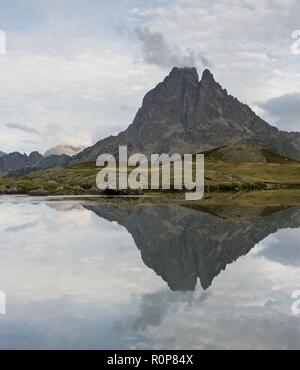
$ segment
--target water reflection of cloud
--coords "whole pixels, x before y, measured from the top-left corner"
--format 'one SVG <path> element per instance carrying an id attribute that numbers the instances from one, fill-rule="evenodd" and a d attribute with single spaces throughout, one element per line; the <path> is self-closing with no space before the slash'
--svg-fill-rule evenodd
<path id="1" fill-rule="evenodd" d="M 299 267 L 300 265 L 300 229 L 287 229 L 279 231 L 275 234 L 268 236 L 266 239 L 259 243 L 256 253 L 257 256 L 263 256 L 268 259 L 288 266 L 292 266 Z"/>
<path id="2" fill-rule="evenodd" d="M 295 253 L 296 241 L 300 239 L 299 230 L 285 230 L 267 238 L 249 254 L 240 258 L 214 279 L 212 286 L 204 293 L 199 284 L 194 292 L 172 292 L 166 288 L 166 283 L 143 263 L 132 237 L 125 228 L 106 220 L 79 206 L 63 205 L 49 208 L 45 203 L 34 205 L 28 203 L 22 204 L 0 204 L 0 215 L 8 215 L 7 221 L 0 217 L 1 248 L 0 253 L 0 288 L 7 293 L 9 314 L 0 320 L 0 347 L 55 348 L 159 349 L 276 348 L 300 348 L 300 330 L 299 319 L 291 314 L 291 291 L 299 289 L 300 266 L 296 264 L 278 263 L 278 258 L 267 258 L 264 252 L 287 244 L 291 245 L 290 254 Z M 5 228 L 39 221 L 30 228 L 20 228 L 17 233 L 7 232 Z M 81 215 L 90 215 L 80 223 Z"/>
<path id="3" fill-rule="evenodd" d="M 102 308 L 96 303 L 91 302 L 87 304 L 74 300 L 73 297 L 66 296 L 61 298 L 38 301 L 33 300 L 15 304 L 10 304 L 8 308 L 10 313 L 0 323 L 0 348 L 3 349 L 71 349 L 103 349 L 120 348 L 124 347 L 124 339 L 117 336 L 110 336 L 111 326 L 115 315 L 119 314 L 114 310 Z"/>
<path id="4" fill-rule="evenodd" d="M 1 242 L 0 261 L 0 273 L 1 289 L 5 290 L 13 301 L 40 300 L 53 299 L 68 294 L 78 301 L 97 301 L 106 306 L 110 306 L 116 302 L 125 302 L 131 294 L 137 293 L 144 288 L 141 282 L 149 280 L 153 272 L 145 268 L 131 237 L 124 228 L 99 218 L 89 211 L 80 206 L 71 207 L 62 204 L 57 212 L 57 207 L 49 207 L 42 203 L 37 207 L 30 204 L 0 204 L 0 214 L 9 216 L 0 223 Z M 7 227 L 14 227 L 21 224 L 17 232 L 7 232 Z M 31 222 L 27 225 L 23 222 L 27 219 Z M 121 259 L 118 251 L 123 250 Z M 38 221 L 32 222 L 31 218 Z"/>
<path id="5" fill-rule="evenodd" d="M 300 331 L 299 318 L 293 316 L 291 312 L 291 302 L 290 294 L 296 287 L 299 282 L 299 269 L 290 272 L 289 268 L 284 266 L 278 269 L 278 263 L 253 256 L 249 258 L 242 258 L 235 264 L 229 266 L 225 275 L 216 279 L 213 285 L 208 291 L 209 295 L 205 297 L 204 304 L 199 304 L 195 299 L 188 306 L 183 298 L 184 293 L 178 292 L 178 299 L 171 299 L 168 305 L 161 295 L 148 295 L 145 302 L 141 302 L 140 309 L 131 319 L 127 320 L 127 325 L 135 329 L 138 342 L 138 348 L 145 349 L 149 348 L 158 349 L 258 349 L 297 349 L 300 345 Z M 152 306 L 148 301 L 154 298 Z M 158 312 L 158 319 L 153 313 Z"/>
<path id="6" fill-rule="evenodd" d="M 163 289 L 158 291 L 154 293 L 147 293 L 141 297 L 141 306 L 140 311 L 138 316 L 135 320 L 132 327 L 136 330 L 140 330 L 144 331 L 149 327 L 159 327 L 164 319 L 172 309 L 175 306 L 179 304 L 183 304 L 186 308 L 195 305 L 199 307 L 207 300 L 211 292 L 202 292 L 198 298 L 197 295 L 198 292 L 173 292 L 167 289 Z"/>
<path id="7" fill-rule="evenodd" d="M 13 233 L 18 232 L 24 230 L 32 229 L 34 227 L 39 223 L 37 222 L 29 222 L 31 223 L 27 223 L 15 226 L 7 227 L 4 231 L 9 233 Z"/>

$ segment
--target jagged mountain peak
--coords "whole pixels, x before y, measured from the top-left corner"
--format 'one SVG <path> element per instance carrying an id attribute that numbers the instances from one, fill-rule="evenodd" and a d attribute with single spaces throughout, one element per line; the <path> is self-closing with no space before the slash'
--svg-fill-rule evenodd
<path id="1" fill-rule="evenodd" d="M 202 74 L 201 80 L 199 80 L 198 70 L 194 67 L 174 67 L 164 81 L 167 82 L 174 81 L 182 83 L 183 80 L 191 83 L 198 86 L 200 88 L 201 84 L 204 85 L 202 84 L 208 83 L 212 85 L 215 84 L 219 86 L 220 86 L 215 80 L 213 73 L 208 69 L 205 69 Z"/>
<path id="2" fill-rule="evenodd" d="M 203 72 L 202 76 L 201 81 L 215 81 L 214 76 L 211 72 L 211 71 L 207 69 L 206 68 Z"/>
<path id="3" fill-rule="evenodd" d="M 167 80 L 184 78 L 189 80 L 192 82 L 197 84 L 199 82 L 199 78 L 198 73 L 196 68 L 192 67 L 174 67 L 171 71 L 168 77 L 166 78 Z"/>
<path id="4" fill-rule="evenodd" d="M 208 69 L 206 69 L 203 71 L 201 80 L 199 80 L 198 70 L 194 67 L 174 67 L 171 71 L 169 75 L 165 78 L 164 83 L 175 82 L 180 83 L 180 84 L 184 81 L 188 83 L 189 82 L 194 85 L 200 87 L 205 84 L 210 84 L 211 86 L 216 85 L 219 87 L 221 86 L 215 81 L 213 73 Z"/>
<path id="5" fill-rule="evenodd" d="M 227 95 L 227 90 L 223 89 L 223 87 L 217 82 L 216 81 L 213 74 L 207 69 L 205 69 L 202 75 L 202 77 L 199 83 L 199 89 L 203 91 L 210 92 L 216 92 L 220 93 L 221 92 Z"/>
<path id="6" fill-rule="evenodd" d="M 226 90 L 216 81 L 210 70 L 204 69 L 200 82 L 196 68 L 182 68 L 174 67 L 166 78 L 153 89 L 147 93 L 139 110 L 132 124 L 118 136 L 107 138 L 78 154 L 73 161 L 77 162 L 95 160 L 100 153 L 117 153 L 119 145 L 127 145 L 130 153 L 138 152 L 148 155 L 152 153 L 191 153 L 202 152 L 220 147 L 242 143 L 257 145 L 283 156 L 300 160 L 300 134 L 283 132 L 270 125 L 259 117 L 255 113 L 250 107 L 242 103 L 236 98 L 228 94 Z"/>
<path id="7" fill-rule="evenodd" d="M 34 151 L 29 154 L 29 159 L 31 160 L 35 160 L 37 161 L 42 159 L 43 157 L 38 151 Z"/>
<path id="8" fill-rule="evenodd" d="M 289 133 L 280 131 L 263 120 L 248 106 L 229 94 L 215 79 L 213 74 L 208 69 L 204 70 L 200 82 L 196 68 L 184 68 L 174 67 L 166 78 L 153 89 L 147 93 L 139 110 L 132 124 L 123 132 L 116 136 L 111 136 L 84 150 L 72 158 L 65 156 L 53 156 L 37 161 L 38 154 L 34 154 L 34 162 L 38 162 L 38 166 L 34 163 L 34 169 L 49 168 L 70 163 L 75 163 L 95 160 L 100 154 L 109 153 L 117 156 L 120 145 L 127 145 L 129 154 L 138 153 L 143 153 L 149 156 L 154 153 L 182 154 L 203 152 L 214 149 L 237 144 L 249 144 L 258 146 L 287 158 L 300 160 L 300 133 Z M 0 158 L 0 174 L 14 173 L 25 166 L 31 168 L 33 160 L 28 161 L 28 156 L 17 153 Z M 18 165 L 14 166 L 17 158 Z"/>

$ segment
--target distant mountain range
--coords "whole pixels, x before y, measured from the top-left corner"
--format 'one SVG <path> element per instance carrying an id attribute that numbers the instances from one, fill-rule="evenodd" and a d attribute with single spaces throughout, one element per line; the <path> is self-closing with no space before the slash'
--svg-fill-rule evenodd
<path id="1" fill-rule="evenodd" d="M 132 124 L 123 132 L 116 136 L 111 136 L 82 151 L 74 156 L 60 155 L 58 151 L 47 154 L 55 154 L 45 158 L 40 154 L 35 152 L 29 155 L 17 153 L 10 154 L 0 157 L 0 176 L 17 176 L 33 171 L 82 162 L 94 161 L 99 154 L 108 153 L 117 155 L 119 146 L 124 145 L 128 146 L 129 153 L 139 152 L 148 155 L 155 153 L 196 153 L 235 144 L 252 144 L 280 155 L 291 159 L 300 160 L 300 133 L 280 131 L 260 118 L 249 107 L 230 95 L 217 83 L 209 70 L 205 70 L 200 81 L 196 68 L 178 68 L 174 67 L 166 78 L 145 96 L 142 106 L 139 110 Z"/>
<path id="2" fill-rule="evenodd" d="M 38 152 L 33 152 L 29 155 L 16 152 L 8 154 L 0 152 L 0 177 L 8 177 L 21 176 L 31 172 L 41 170 L 45 170 L 51 168 L 59 167 L 69 164 L 73 156 L 82 150 L 82 147 L 76 147 L 65 145 L 59 145 L 55 147 L 50 149 L 43 155 Z"/>
<path id="3" fill-rule="evenodd" d="M 21 176 L 34 171 L 47 169 L 51 168 L 60 167 L 67 165 L 70 161 L 71 157 L 64 155 L 54 155 L 47 157 L 45 157 L 41 154 L 37 152 L 33 152 L 29 155 L 16 152 L 14 152 L 0 157 L 0 177 L 12 177 Z"/>

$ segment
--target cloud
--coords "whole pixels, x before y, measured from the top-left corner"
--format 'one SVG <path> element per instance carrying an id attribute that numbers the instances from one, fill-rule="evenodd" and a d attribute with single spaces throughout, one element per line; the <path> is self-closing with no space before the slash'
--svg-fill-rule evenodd
<path id="1" fill-rule="evenodd" d="M 289 266 L 300 267 L 300 255 L 299 242 L 300 230 L 298 229 L 293 230 L 289 229 L 284 230 L 280 230 L 276 235 L 271 235 L 261 242 L 261 248 L 256 255 L 259 257 L 263 256 L 269 260 L 274 261 L 280 263 L 285 266 Z"/>
<path id="2" fill-rule="evenodd" d="M 38 223 L 38 221 L 34 222 L 26 223 L 16 226 L 14 226 L 6 228 L 4 231 L 10 233 L 15 233 L 26 230 L 34 228 Z"/>
<path id="3" fill-rule="evenodd" d="M 263 109 L 268 118 L 279 127 L 284 130 L 293 131 L 300 131 L 300 93 L 296 93 L 292 94 L 287 94 L 267 100 L 266 102 L 256 104 L 261 108 Z"/>
<path id="4" fill-rule="evenodd" d="M 137 26 L 146 27 L 150 30 L 159 30 L 168 44 L 184 46 L 187 50 L 200 50 L 202 55 L 208 55 L 213 64 L 212 70 L 217 79 L 232 95 L 237 96 L 244 102 L 253 106 L 256 100 L 264 101 L 273 97 L 300 91 L 300 81 L 299 56 L 293 55 L 291 51 L 292 39 L 292 31 L 299 28 L 300 1 L 292 0 L 285 2 L 264 0 L 260 1 L 252 0 L 247 2 L 240 0 L 217 1 L 205 0 L 175 0 L 159 7 L 148 7 L 147 12 L 144 8 L 139 10 L 140 19 Z"/>
<path id="5" fill-rule="evenodd" d="M 211 65 L 210 61 L 204 56 L 191 50 L 187 50 L 183 51 L 175 45 L 169 44 L 162 32 L 157 31 L 153 32 L 147 27 L 135 27 L 135 33 L 138 38 L 142 44 L 143 50 L 143 58 L 145 63 L 153 64 L 162 67 L 171 68 L 175 66 L 180 67 L 195 67 L 199 62 L 206 67 Z"/>
<path id="6" fill-rule="evenodd" d="M 199 309 L 204 302 L 210 297 L 210 292 L 202 292 L 196 299 L 195 292 L 174 292 L 165 289 L 161 289 L 153 293 L 147 293 L 141 296 L 141 302 L 140 311 L 135 319 L 133 324 L 133 328 L 139 331 L 143 331 L 150 327 L 159 327 L 162 323 L 165 318 L 174 306 L 185 303 L 188 307 L 196 303 Z"/>
<path id="7" fill-rule="evenodd" d="M 21 131 L 26 133 L 39 135 L 38 131 L 31 127 L 26 126 L 21 124 L 15 123 L 7 123 L 5 126 L 10 129 L 17 130 Z"/>
<path id="8" fill-rule="evenodd" d="M 0 59 L 0 78 L 1 82 L 0 101 L 0 122 L 9 122 L 7 127 L 4 123 L 0 128 L 0 150 L 9 152 L 17 150 L 21 152 L 30 152 L 36 150 L 43 152 L 60 143 L 73 146 L 87 146 L 107 136 L 118 133 L 128 127 L 140 105 L 144 94 L 164 77 L 164 73 L 158 68 L 140 63 L 136 63 L 129 55 L 118 56 L 110 51 L 103 50 L 101 55 L 87 54 L 82 54 L 68 58 L 45 55 L 19 54 L 10 53 Z M 126 106 L 126 110 L 117 109 L 121 106 Z"/>
<path id="9" fill-rule="evenodd" d="M 65 154 L 69 156 L 73 156 L 75 155 L 84 149 L 84 147 L 74 147 L 70 145 L 58 145 L 55 147 L 51 148 L 47 151 L 44 153 L 44 157 L 48 157 L 52 155 L 61 155 Z"/>

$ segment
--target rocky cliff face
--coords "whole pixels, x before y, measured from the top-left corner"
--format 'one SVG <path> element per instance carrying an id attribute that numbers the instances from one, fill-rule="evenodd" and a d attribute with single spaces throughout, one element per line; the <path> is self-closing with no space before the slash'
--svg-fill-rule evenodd
<path id="1" fill-rule="evenodd" d="M 238 143 L 246 143 L 255 144 L 281 155 L 295 159 L 300 160 L 300 133 L 288 133 L 280 131 L 260 118 L 246 105 L 227 93 L 214 79 L 210 71 L 205 70 L 200 81 L 196 68 L 174 68 L 168 77 L 145 96 L 143 103 L 134 120 L 127 130 L 115 137 L 110 137 L 101 141 L 80 153 L 75 158 L 75 162 L 95 160 L 99 154 L 105 153 L 118 154 L 118 145 L 127 145 L 131 153 L 138 152 L 147 154 L 154 153 L 190 153 L 201 152 L 215 148 Z"/>
<path id="2" fill-rule="evenodd" d="M 214 215 L 178 206 L 148 206 L 126 207 L 115 205 L 85 206 L 99 216 L 113 222 L 117 222 L 126 228 L 133 238 L 145 264 L 152 269 L 168 283 L 170 289 L 183 291 L 194 290 L 199 279 L 203 289 L 207 289 L 212 283 L 216 276 L 230 264 L 249 252 L 254 246 L 269 235 L 283 228 L 300 228 L 300 207 L 294 207 L 282 210 L 265 216 L 256 216 L 250 219 L 232 217 L 228 218 L 228 214 L 232 214 L 233 210 L 224 208 L 219 216 Z"/>

